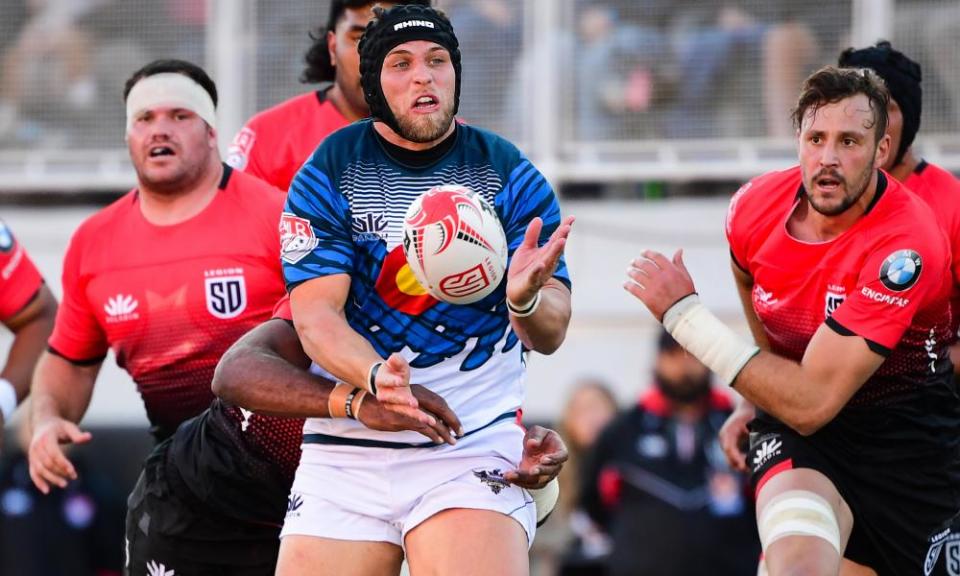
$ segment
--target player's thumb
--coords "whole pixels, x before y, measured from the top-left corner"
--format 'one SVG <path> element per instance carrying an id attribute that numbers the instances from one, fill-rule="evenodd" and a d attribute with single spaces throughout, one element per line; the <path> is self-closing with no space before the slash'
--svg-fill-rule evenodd
<path id="1" fill-rule="evenodd" d="M 71 422 L 65 422 L 62 431 L 65 435 L 65 439 L 71 443 L 78 444 L 89 442 L 92 438 L 92 434 L 89 432 L 83 431 L 75 424 Z"/>
<path id="2" fill-rule="evenodd" d="M 399 374 L 404 374 L 408 370 L 409 366 L 405 358 L 400 354 L 395 352 L 390 355 L 386 361 L 386 364 L 392 372 Z"/>
<path id="3" fill-rule="evenodd" d="M 684 273 L 690 275 L 683 261 L 683 248 L 679 248 L 672 258 L 673 264 Z"/>

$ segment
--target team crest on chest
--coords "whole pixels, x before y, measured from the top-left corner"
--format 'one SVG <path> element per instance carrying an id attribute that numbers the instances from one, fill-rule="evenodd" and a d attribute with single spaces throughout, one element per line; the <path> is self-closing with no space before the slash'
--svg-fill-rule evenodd
<path id="1" fill-rule="evenodd" d="M 354 241 L 358 241 L 382 239 L 386 241 L 386 232 L 388 225 L 386 214 L 382 213 L 369 213 L 356 214 L 352 216 L 352 229 Z"/>
<path id="2" fill-rule="evenodd" d="M 835 310 L 843 303 L 846 297 L 845 287 L 838 285 L 831 284 L 827 286 L 827 290 L 825 294 L 825 307 L 824 311 L 825 317 L 830 317 Z"/>
<path id="3" fill-rule="evenodd" d="M 242 268 L 228 268 L 205 271 L 205 295 L 208 312 L 215 317 L 221 319 L 229 319 L 237 317 L 245 310 L 247 303 L 247 292 Z"/>

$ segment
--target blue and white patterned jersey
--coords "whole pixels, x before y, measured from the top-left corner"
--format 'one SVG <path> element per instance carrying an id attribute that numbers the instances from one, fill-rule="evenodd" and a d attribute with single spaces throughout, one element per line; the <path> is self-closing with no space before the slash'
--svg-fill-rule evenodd
<path id="1" fill-rule="evenodd" d="M 382 358 L 399 351 L 411 365 L 411 383 L 423 385 L 443 397 L 468 431 L 483 425 L 505 412 L 517 409 L 523 401 L 525 372 L 519 340 L 511 329 L 505 299 L 505 279 L 493 293 L 472 305 L 451 305 L 432 298 L 415 280 L 402 251 L 403 219 L 407 208 L 420 194 L 438 185 L 463 185 L 475 191 L 494 206 L 504 228 L 511 256 L 521 242 L 530 220 L 538 216 L 545 221 L 539 244 L 545 243 L 561 221 L 557 200 L 548 182 L 514 145 L 493 134 L 470 126 L 458 125 L 454 146 L 432 165 L 415 169 L 401 164 L 386 154 L 375 133 L 371 120 L 365 120 L 343 128 L 328 137 L 299 171 L 291 185 L 281 226 L 284 238 L 284 272 L 288 290 L 305 281 L 326 275 L 349 274 L 352 280 L 344 314 L 350 326 L 370 342 Z M 422 442 L 425 438 L 414 432 L 376 432 L 348 419 L 310 419 L 304 432 L 403 442 Z M 566 264 L 561 257 L 554 276 L 570 287 Z"/>

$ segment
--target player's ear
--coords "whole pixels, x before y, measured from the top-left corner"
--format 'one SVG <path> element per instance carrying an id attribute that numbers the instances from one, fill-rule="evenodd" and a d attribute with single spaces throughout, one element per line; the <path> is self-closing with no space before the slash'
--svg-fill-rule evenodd
<path id="1" fill-rule="evenodd" d="M 891 136 L 886 132 L 879 140 L 875 153 L 875 166 L 884 166 L 886 163 L 890 153 L 891 143 Z"/>
<path id="2" fill-rule="evenodd" d="M 330 64 L 332 68 L 336 68 L 336 59 L 335 55 L 336 41 L 336 35 L 334 31 L 328 31 L 326 34 L 326 38 L 327 46 L 329 57 Z"/>
<path id="3" fill-rule="evenodd" d="M 211 126 L 207 123 L 208 141 L 212 148 L 218 148 L 218 133 L 216 128 Z"/>

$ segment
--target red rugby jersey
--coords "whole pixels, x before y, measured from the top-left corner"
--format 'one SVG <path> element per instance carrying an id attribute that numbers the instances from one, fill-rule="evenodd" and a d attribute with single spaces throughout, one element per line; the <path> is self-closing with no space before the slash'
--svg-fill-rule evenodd
<path id="1" fill-rule="evenodd" d="M 6 321 L 15 315 L 27 305 L 37 293 L 43 282 L 41 275 L 21 244 L 17 241 L 10 230 L 3 221 L 0 221 L 0 321 Z"/>
<path id="2" fill-rule="evenodd" d="M 64 296 L 49 343 L 52 351 L 76 363 L 101 359 L 110 347 L 115 353 L 119 365 L 131 374 L 146 405 L 147 414 L 159 439 L 172 433 L 181 422 L 204 411 L 213 399 L 210 384 L 215 366 L 223 352 L 245 332 L 270 317 L 274 304 L 285 294 L 280 264 L 278 224 L 285 195 L 259 180 L 226 167 L 218 195 L 199 215 L 173 226 L 156 226 L 143 219 L 136 189 L 85 221 L 73 235 L 65 258 L 63 276 Z"/>
<path id="3" fill-rule="evenodd" d="M 936 221 L 930 207 L 894 179 L 881 173 L 878 198 L 868 212 L 847 231 L 829 242 L 813 243 L 799 241 L 787 234 L 786 223 L 802 196 L 802 181 L 799 166 L 785 171 L 768 173 L 743 186 L 731 200 L 726 227 L 733 258 L 754 280 L 752 305 L 764 328 L 774 353 L 799 361 L 815 331 L 825 321 L 839 333 L 861 335 L 872 349 L 888 357 L 880 368 L 851 399 L 849 406 L 887 404 L 905 396 L 916 397 L 919 390 L 951 373 L 945 350 L 950 337 L 948 301 L 952 283 L 947 239 L 940 227 L 927 224 Z"/>
<path id="4" fill-rule="evenodd" d="M 960 322 L 960 181 L 949 172 L 938 166 L 922 161 L 905 181 L 904 185 L 925 200 L 933 209 L 951 244 L 954 287 L 951 298 L 952 320 L 952 334 L 956 339 Z"/>
<path id="5" fill-rule="evenodd" d="M 247 460 L 244 465 L 250 468 L 252 478 L 268 478 L 278 472 L 287 489 L 292 482 L 300 459 L 304 419 L 300 418 L 287 418 L 258 414 L 224 402 L 218 402 L 211 407 L 211 422 L 223 431 L 237 443 L 244 443 L 259 455 L 259 459 Z M 284 295 L 274 308 L 272 317 L 292 322 L 292 314 L 288 295 Z M 224 458 L 238 458 L 237 453 Z"/>
<path id="6" fill-rule="evenodd" d="M 332 103 L 326 99 L 326 90 L 299 95 L 253 116 L 234 138 L 227 155 L 227 164 L 257 177 L 286 192 L 296 173 L 327 135 L 349 123 Z"/>

